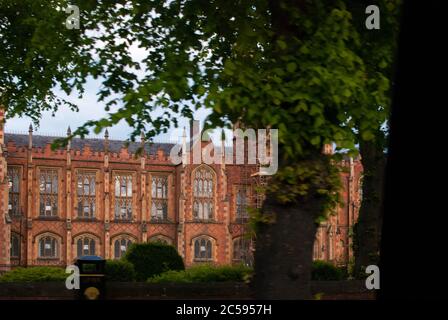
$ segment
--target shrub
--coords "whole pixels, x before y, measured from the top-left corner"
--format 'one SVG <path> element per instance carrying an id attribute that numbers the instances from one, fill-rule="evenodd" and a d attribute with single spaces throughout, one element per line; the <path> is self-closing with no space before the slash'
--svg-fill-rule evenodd
<path id="1" fill-rule="evenodd" d="M 336 266 L 331 263 L 324 261 L 316 260 L 318 261 L 313 261 L 312 272 L 312 280 L 342 280 L 346 278 L 346 273 L 345 269 Z"/>
<path id="2" fill-rule="evenodd" d="M 233 266 L 219 266 L 217 267 L 209 265 L 198 265 L 200 266 L 195 266 L 183 271 L 168 271 L 148 279 L 148 282 L 153 283 L 168 283 L 172 282 L 179 283 L 214 282 L 232 281 L 241 282 L 248 280 L 252 273 L 252 269 L 243 265 Z"/>
<path id="3" fill-rule="evenodd" d="M 130 281 L 134 281 L 136 276 L 134 266 L 130 262 L 123 260 L 107 260 L 106 262 L 105 269 L 106 279 L 109 281 L 126 282 Z"/>
<path id="4" fill-rule="evenodd" d="M 144 281 L 149 278 L 170 270 L 184 270 L 185 268 L 182 258 L 173 246 L 164 244 L 160 242 L 156 242 L 154 243 L 135 243 L 130 246 L 125 255 L 124 259 L 133 264 L 135 269 L 137 281 Z"/>
<path id="5" fill-rule="evenodd" d="M 65 273 L 65 269 L 57 267 L 32 267 L 26 268 L 20 267 L 3 274 L 0 278 L 0 282 L 52 282 L 65 281 L 69 274 Z"/>

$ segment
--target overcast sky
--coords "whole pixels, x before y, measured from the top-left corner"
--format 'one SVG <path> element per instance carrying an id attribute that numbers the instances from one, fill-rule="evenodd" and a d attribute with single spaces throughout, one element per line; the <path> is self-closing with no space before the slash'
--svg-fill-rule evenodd
<path id="1" fill-rule="evenodd" d="M 55 90 L 58 96 L 65 98 L 79 106 L 79 112 L 73 112 L 67 108 L 58 110 L 54 118 L 50 112 L 45 112 L 40 122 L 40 126 L 35 130 L 36 134 L 60 136 L 66 135 L 68 125 L 73 130 L 84 123 L 89 120 L 97 120 L 107 115 L 104 102 L 97 102 L 97 93 L 101 85 L 101 80 L 88 79 L 86 83 L 84 95 L 82 99 L 78 99 L 76 94 L 68 96 L 63 92 L 59 90 Z M 28 133 L 29 126 L 32 121 L 28 118 L 18 118 L 8 119 L 5 126 L 6 132 L 15 133 Z M 168 133 L 159 135 L 155 140 L 158 141 L 177 141 L 182 136 L 182 129 L 184 126 L 189 127 L 188 119 L 182 118 L 178 118 L 179 128 L 170 130 Z M 111 139 L 125 140 L 130 136 L 131 128 L 123 121 L 108 130 Z M 145 58 L 147 54 L 146 50 L 140 48 L 136 41 L 130 48 L 130 52 L 133 60 L 140 63 Z M 200 120 L 202 125 L 205 118 L 210 112 L 202 108 L 194 113 L 195 119 Z M 134 71 L 138 77 L 144 77 L 143 64 L 142 69 Z M 220 134 L 212 135 L 212 140 Z M 101 133 L 98 137 L 102 137 L 105 133 Z"/>

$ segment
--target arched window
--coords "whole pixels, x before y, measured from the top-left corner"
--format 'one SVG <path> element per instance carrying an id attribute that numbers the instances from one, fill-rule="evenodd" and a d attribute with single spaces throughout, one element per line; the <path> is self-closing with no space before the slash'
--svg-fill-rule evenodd
<path id="1" fill-rule="evenodd" d="M 95 205 L 96 199 L 95 195 L 96 193 L 95 189 L 96 177 L 96 173 L 93 171 L 89 171 L 79 170 L 77 178 L 77 204 L 78 218 L 82 218 L 87 219 L 95 217 Z"/>
<path id="2" fill-rule="evenodd" d="M 115 259 L 119 259 L 124 256 L 125 253 L 132 243 L 132 241 L 128 238 L 123 238 L 115 240 L 114 245 L 114 257 Z"/>
<path id="3" fill-rule="evenodd" d="M 206 167 L 201 167 L 194 172 L 193 193 L 194 197 L 193 204 L 193 218 L 196 220 L 214 220 L 214 175 L 211 169 Z"/>
<path id="4" fill-rule="evenodd" d="M 41 169 L 39 172 L 39 215 L 42 217 L 53 217 L 57 216 L 58 212 L 58 169 Z"/>
<path id="5" fill-rule="evenodd" d="M 16 234 L 11 234 L 11 250 L 10 257 L 13 258 L 19 258 L 20 256 L 20 236 Z"/>
<path id="6" fill-rule="evenodd" d="M 77 255 L 78 257 L 90 255 L 95 255 L 96 247 L 95 240 L 89 237 L 82 237 L 77 240 Z"/>
<path id="7" fill-rule="evenodd" d="M 115 212 L 114 216 L 115 220 L 125 220 L 127 221 L 132 220 L 132 210 L 133 212 L 132 203 L 132 188 L 133 178 L 131 174 L 116 174 L 114 178 L 115 180 Z"/>
<path id="8" fill-rule="evenodd" d="M 51 236 L 44 236 L 39 239 L 39 244 L 38 257 L 41 258 L 57 258 L 58 256 L 58 244 L 57 239 Z"/>
<path id="9" fill-rule="evenodd" d="M 164 176 L 153 176 L 152 180 L 151 215 L 151 221 L 166 221 L 168 217 L 168 177 Z"/>
<path id="10" fill-rule="evenodd" d="M 247 197 L 248 191 L 246 186 L 240 186 L 238 189 L 236 196 L 236 218 L 240 220 L 249 218 L 248 217 L 247 204 Z"/>
<path id="11" fill-rule="evenodd" d="M 250 240 L 243 237 L 239 237 L 233 240 L 233 261 L 237 263 L 242 263 L 246 265 L 250 265 L 251 263 Z"/>
<path id="12" fill-rule="evenodd" d="M 16 166 L 8 166 L 7 171 L 8 178 L 9 182 L 9 200 L 8 209 L 11 216 L 21 216 L 20 205 L 20 172 L 20 167 Z"/>
<path id="13" fill-rule="evenodd" d="M 212 249 L 212 241 L 209 239 L 205 237 L 199 237 L 201 238 L 197 238 L 194 242 L 194 260 L 197 261 L 211 261 L 213 260 Z"/>

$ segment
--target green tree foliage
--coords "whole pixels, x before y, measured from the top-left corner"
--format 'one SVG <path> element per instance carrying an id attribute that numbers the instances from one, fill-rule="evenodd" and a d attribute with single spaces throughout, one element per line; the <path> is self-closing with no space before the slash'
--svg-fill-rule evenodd
<path id="1" fill-rule="evenodd" d="M 240 282 L 247 281 L 250 277 L 252 273 L 252 269 L 243 265 L 231 266 L 223 266 L 199 265 L 198 266 L 194 266 L 182 271 L 167 271 L 159 275 L 149 278 L 147 282 L 154 283 L 187 283 L 210 282 L 218 282 L 231 281 Z"/>
<path id="2" fill-rule="evenodd" d="M 318 260 L 313 262 L 312 271 L 312 280 L 319 281 L 333 280 L 334 281 L 339 280 L 343 280 L 347 278 L 347 273 L 345 269 L 338 267 L 331 263 L 324 261 Z"/>
<path id="3" fill-rule="evenodd" d="M 24 268 L 20 267 L 13 270 L 7 272 L 0 277 L 0 282 L 59 282 L 63 283 L 66 279 L 68 275 L 63 268 L 53 267 L 36 267 Z"/>
<path id="4" fill-rule="evenodd" d="M 133 264 L 123 259 L 119 260 L 106 260 L 105 273 L 108 281 L 125 282 L 134 281 L 136 276 L 135 271 Z"/>
<path id="5" fill-rule="evenodd" d="M 184 270 L 184 264 L 182 259 L 175 248 L 172 246 L 157 242 L 151 243 L 132 244 L 130 248 L 128 249 L 124 258 L 125 260 L 130 262 L 134 267 L 136 274 L 136 281 L 145 281 L 149 278 L 169 270 Z"/>
<path id="6" fill-rule="evenodd" d="M 284 211 L 280 206 L 310 208 L 297 214 L 298 227 L 308 225 L 305 221 L 320 219 L 338 200 L 338 175 L 329 158 L 321 155 L 322 145 L 335 142 L 339 148 L 355 153 L 355 145 L 360 139 L 371 140 L 387 116 L 390 82 L 387 77 L 391 64 L 390 47 L 379 32 L 368 33 L 363 27 L 365 7 L 349 0 L 197 0 L 149 1 L 123 0 L 70 1 L 81 10 L 81 30 L 66 30 L 63 22 L 65 1 L 21 0 L 3 0 L 0 5 L 3 14 L 0 32 L 0 85 L 3 90 L 0 103 L 6 106 L 8 115 L 30 115 L 37 118 L 44 109 L 57 110 L 58 102 L 51 92 L 59 85 L 66 93 L 75 92 L 82 94 L 85 81 L 90 77 L 102 81 L 97 100 L 105 102 L 109 114 L 106 118 L 89 121 L 72 134 L 83 136 L 92 128 L 96 133 L 123 120 L 133 128 L 132 141 L 144 131 L 148 140 L 156 134 L 167 130 L 178 115 L 190 117 L 196 107 L 205 106 L 213 111 L 206 126 L 230 126 L 237 121 L 251 128 L 279 128 L 279 171 L 270 182 L 268 193 L 270 215 L 275 219 L 260 219 L 276 222 L 275 215 Z M 381 12 L 397 12 L 396 1 L 380 1 Z M 130 53 L 133 44 L 145 50 L 141 61 L 134 61 Z M 307 267 L 299 268 L 290 265 L 290 280 L 302 279 L 295 273 L 307 272 Z M 386 15 L 381 28 L 387 32 L 394 15 Z M 295 252 L 310 260 L 310 246 L 307 241 L 306 250 Z M 294 223 L 292 214 L 281 223 Z M 307 234 L 312 238 L 313 230 L 308 227 Z M 268 252 L 276 252 L 277 248 L 269 247 Z M 153 110 L 161 110 L 158 116 L 154 116 Z M 296 285 L 290 281 L 291 291 Z"/>

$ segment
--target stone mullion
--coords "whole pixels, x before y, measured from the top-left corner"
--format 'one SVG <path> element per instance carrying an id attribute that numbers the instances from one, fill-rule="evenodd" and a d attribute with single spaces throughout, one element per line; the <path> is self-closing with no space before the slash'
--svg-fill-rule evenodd
<path id="1" fill-rule="evenodd" d="M 72 260 L 72 248 L 71 243 L 72 245 L 71 223 L 73 206 L 72 208 L 72 173 L 71 166 L 68 166 L 66 172 L 66 223 L 67 227 L 66 236 L 66 263 L 69 264 Z M 72 163 L 69 160 L 68 163 Z M 68 155 L 69 158 L 69 152 Z"/>
<path id="2" fill-rule="evenodd" d="M 110 227 L 110 207 L 111 203 L 110 194 L 110 173 L 108 167 L 108 157 L 106 154 L 105 159 L 105 167 L 103 171 L 104 197 L 104 215 L 105 229 L 104 246 L 105 258 L 110 260 L 110 235 L 109 231 Z"/>
<path id="3" fill-rule="evenodd" d="M 27 246 L 26 253 L 27 254 L 26 261 L 27 266 L 32 264 L 33 257 L 32 234 L 32 222 L 34 217 L 33 215 L 34 205 L 37 204 L 39 200 L 33 202 L 33 195 L 36 194 L 33 188 L 34 174 L 34 168 L 32 164 L 28 162 L 27 169 L 27 211 L 26 215 L 27 227 L 27 239 L 26 248 Z M 27 157 L 29 161 L 32 157 Z"/>
<path id="4" fill-rule="evenodd" d="M 174 186 L 175 188 L 173 181 L 173 174 L 169 174 L 167 183 L 168 191 L 167 195 L 168 199 L 164 201 L 167 201 L 168 209 L 168 213 L 167 213 L 169 221 L 175 221 L 174 202 Z"/>
<path id="5" fill-rule="evenodd" d="M 147 194 L 147 182 L 146 180 L 147 174 L 146 170 L 142 170 L 141 175 L 141 187 L 140 191 L 141 191 L 140 195 L 141 199 L 141 213 L 142 235 L 142 242 L 147 242 L 147 208 L 148 206 L 146 192 Z"/>

